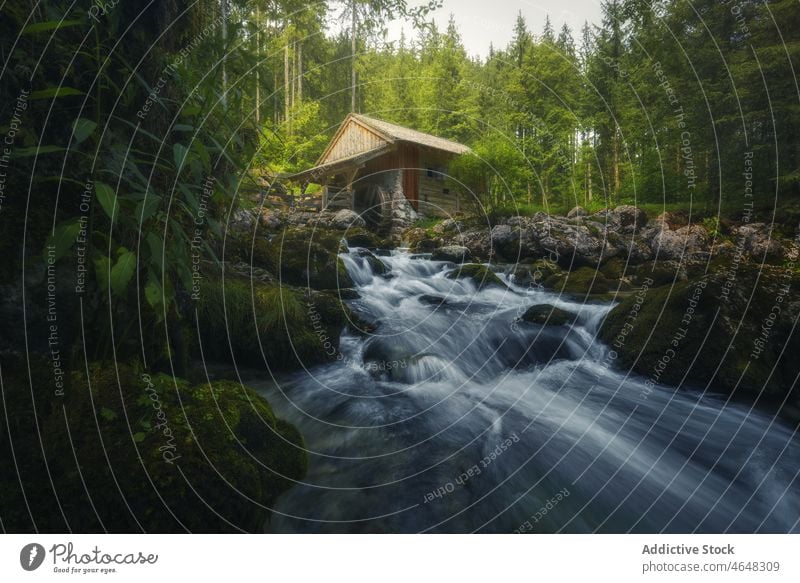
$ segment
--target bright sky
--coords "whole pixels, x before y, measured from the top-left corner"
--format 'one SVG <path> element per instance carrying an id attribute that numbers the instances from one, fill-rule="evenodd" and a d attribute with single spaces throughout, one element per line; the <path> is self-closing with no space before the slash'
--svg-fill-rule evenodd
<path id="1" fill-rule="evenodd" d="M 517 13 L 521 10 L 534 34 L 540 35 L 548 13 L 556 33 L 565 22 L 571 26 L 576 43 L 580 41 L 580 32 L 585 20 L 592 24 L 599 24 L 601 19 L 600 0 L 444 0 L 443 7 L 433 16 L 440 28 L 446 28 L 451 13 L 453 14 L 461 32 L 468 54 L 485 57 L 488 53 L 490 44 L 494 43 L 495 47 L 504 48 L 512 38 Z M 398 39 L 404 23 L 396 22 L 390 25 L 390 39 Z M 409 5 L 413 6 L 428 3 L 421 0 L 409 0 Z M 407 35 L 411 33 L 411 28 L 406 22 L 405 27 Z"/>

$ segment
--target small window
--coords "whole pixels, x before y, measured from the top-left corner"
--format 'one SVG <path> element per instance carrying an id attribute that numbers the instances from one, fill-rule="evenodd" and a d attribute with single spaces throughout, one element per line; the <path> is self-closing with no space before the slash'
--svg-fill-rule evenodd
<path id="1" fill-rule="evenodd" d="M 446 170 L 444 167 L 428 167 L 427 170 L 427 177 L 434 180 L 443 181 L 445 180 Z"/>

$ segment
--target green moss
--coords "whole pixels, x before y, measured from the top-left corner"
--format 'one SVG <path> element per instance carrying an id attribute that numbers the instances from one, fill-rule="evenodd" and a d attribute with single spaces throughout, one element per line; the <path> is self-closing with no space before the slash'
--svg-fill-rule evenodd
<path id="1" fill-rule="evenodd" d="M 27 494 L 37 501 L 33 508 L 37 529 L 45 531 L 95 532 L 106 529 L 112 532 L 229 532 L 262 530 L 277 497 L 306 473 L 307 462 L 302 438 L 294 427 L 276 418 L 269 404 L 260 395 L 236 382 L 220 381 L 196 385 L 164 375 L 148 375 L 139 365 L 122 363 L 108 364 L 93 363 L 71 375 L 72 389 L 49 414 L 39 417 L 40 430 L 25 435 L 20 427 L 14 435 Z M 19 513 L 4 512 L 4 527 L 16 531 L 28 531 L 23 504 Z M 53 485 L 40 463 L 43 448 Z M 3 498 L 9 494 L 5 481 L 12 475 L 0 477 Z M 58 492 L 59 508 L 52 491 Z"/>
<path id="2" fill-rule="evenodd" d="M 322 363 L 328 360 L 333 349 L 338 349 L 340 335 L 348 321 L 349 309 L 336 297 L 323 293 L 307 295 L 296 289 L 259 284 L 237 279 L 228 279 L 223 286 L 222 281 L 208 281 L 203 288 L 198 313 L 203 357 L 210 360 L 255 367 L 264 367 L 266 363 L 272 369 L 290 369 Z"/>
<path id="3" fill-rule="evenodd" d="M 628 297 L 608 315 L 599 336 L 618 353 L 618 364 L 654 379 L 660 384 L 673 385 L 688 382 L 698 386 L 709 384 L 715 390 L 734 391 L 752 396 L 781 399 L 789 392 L 796 375 L 796 366 L 780 354 L 797 354 L 800 350 L 800 335 L 792 330 L 792 317 L 780 317 L 774 324 L 765 349 L 754 358 L 755 342 L 762 333 L 764 323 L 774 305 L 781 302 L 783 314 L 791 313 L 800 306 L 790 304 L 788 298 L 778 302 L 782 285 L 791 280 L 784 271 L 743 265 L 737 273 L 736 285 L 724 294 L 727 274 L 723 272 L 669 286 L 650 289 L 642 301 L 639 293 Z M 659 368 L 659 362 L 667 356 L 667 365 Z"/>
<path id="4" fill-rule="evenodd" d="M 491 287 L 507 288 L 500 278 L 490 269 L 484 265 L 474 264 L 466 264 L 455 270 L 448 273 L 446 278 L 453 279 L 466 279 L 470 280 L 480 289 L 485 289 Z"/>
<path id="5" fill-rule="evenodd" d="M 601 266 L 600 271 L 604 277 L 610 280 L 618 280 L 626 275 L 626 263 L 623 259 L 617 258 L 611 258 Z"/>
<path id="6" fill-rule="evenodd" d="M 346 231 L 344 236 L 348 243 L 351 247 L 371 249 L 392 249 L 396 247 L 392 242 L 381 237 L 375 233 L 363 228 L 356 228 Z"/>
<path id="7" fill-rule="evenodd" d="M 314 229 L 288 229 L 268 244 L 265 251 L 265 268 L 278 275 L 283 283 L 318 290 L 335 290 L 341 288 L 352 288 L 354 284 L 338 254 L 343 250 L 341 233 Z"/>
<path id="8" fill-rule="evenodd" d="M 554 275 L 544 281 L 545 287 L 558 292 L 577 295 L 594 295 L 605 294 L 609 292 L 610 286 L 609 282 L 603 274 L 591 268 L 584 267 L 570 273 Z"/>
<path id="9" fill-rule="evenodd" d="M 550 305 L 535 305 L 527 310 L 521 319 L 526 322 L 545 326 L 559 326 L 571 324 L 575 319 L 575 315 L 571 313 L 554 307 Z"/>

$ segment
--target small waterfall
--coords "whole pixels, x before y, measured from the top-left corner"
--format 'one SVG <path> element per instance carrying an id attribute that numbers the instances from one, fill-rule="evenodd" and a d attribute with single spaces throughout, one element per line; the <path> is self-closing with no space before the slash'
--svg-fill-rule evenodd
<path id="1" fill-rule="evenodd" d="M 800 447 L 792 429 L 763 413 L 725 402 L 719 396 L 661 388 L 649 391 L 644 379 L 618 373 L 608 364 L 608 348 L 597 342 L 597 330 L 612 305 L 590 304 L 538 289 L 525 289 L 501 275 L 508 288 L 478 289 L 472 282 L 447 278 L 454 265 L 413 257 L 402 251 L 379 259 L 390 273 L 374 273 L 375 258 L 359 248 L 341 256 L 361 295 L 349 305 L 358 316 L 377 325 L 374 335 L 343 337 L 340 361 L 282 379 L 279 389 L 266 381 L 261 388 L 279 414 L 300 428 L 309 449 L 310 471 L 303 484 L 298 484 L 279 499 L 271 528 L 277 532 L 513 532 L 528 523 L 538 532 L 800 532 L 800 502 L 797 469 L 800 465 Z M 544 327 L 519 321 L 527 307 L 545 303 L 577 315 L 573 325 Z"/>

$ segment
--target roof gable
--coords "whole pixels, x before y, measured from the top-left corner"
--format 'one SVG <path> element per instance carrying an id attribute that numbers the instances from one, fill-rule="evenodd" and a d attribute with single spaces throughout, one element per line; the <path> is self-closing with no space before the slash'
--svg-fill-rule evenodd
<path id="1" fill-rule="evenodd" d="M 374 118 L 358 114 L 352 114 L 352 117 L 379 133 L 389 137 L 394 142 L 400 141 L 414 143 L 423 146 L 456 154 L 463 154 L 471 152 L 470 148 L 462 144 L 440 137 L 415 130 Z"/>
<path id="2" fill-rule="evenodd" d="M 366 153 L 386 148 L 399 142 L 406 142 L 455 154 L 464 154 L 472 151 L 468 147 L 453 141 L 359 114 L 350 114 L 345 120 L 323 154 L 317 162 L 317 167 L 330 164 Z"/>
<path id="3" fill-rule="evenodd" d="M 349 116 L 341 126 L 323 154 L 317 163 L 318 166 L 329 164 L 367 152 L 385 147 L 392 143 L 389 137 L 381 134 L 374 129 L 362 123 L 353 116 Z"/>

